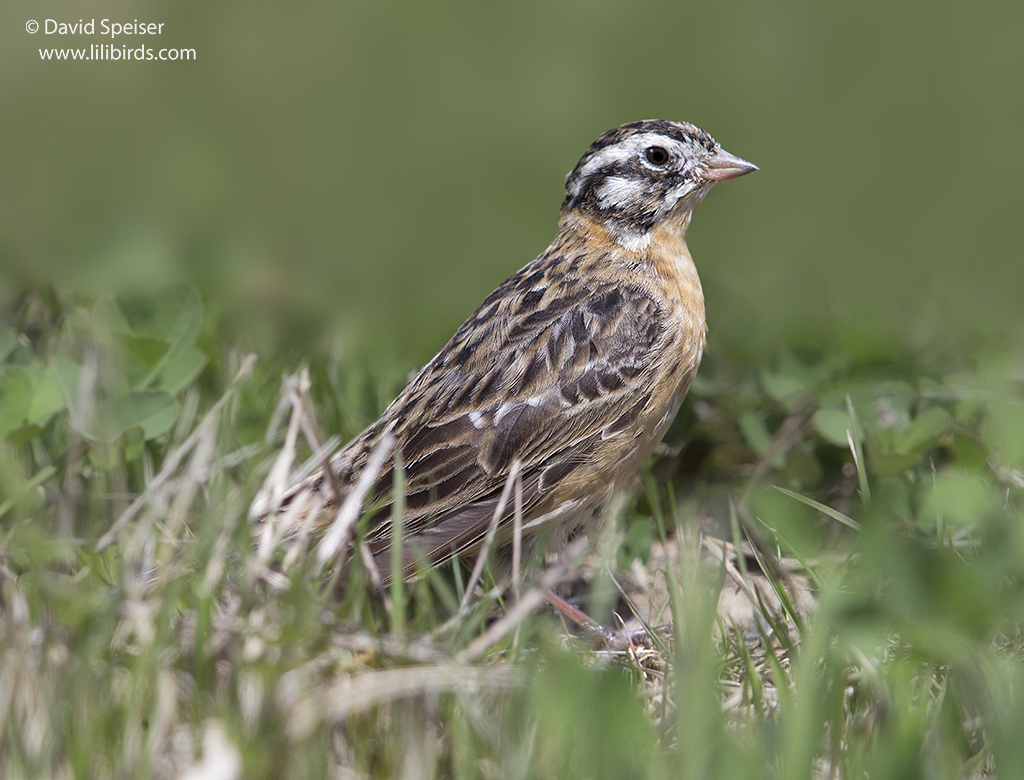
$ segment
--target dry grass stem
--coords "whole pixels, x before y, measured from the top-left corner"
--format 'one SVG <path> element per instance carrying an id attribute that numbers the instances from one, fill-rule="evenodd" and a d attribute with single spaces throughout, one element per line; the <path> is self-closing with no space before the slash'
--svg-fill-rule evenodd
<path id="1" fill-rule="evenodd" d="M 460 606 L 460 610 L 465 609 L 481 577 L 500 522 L 522 467 L 521 461 L 516 459 L 512 464 L 502 493 L 496 507 L 486 534 L 480 549 L 470 578 L 467 584 Z"/>
<path id="2" fill-rule="evenodd" d="M 388 435 L 383 437 L 374 449 L 368 462 L 361 472 L 355 485 L 342 502 L 337 514 L 320 541 L 315 554 L 318 570 L 322 571 L 329 563 L 336 560 L 346 547 L 362 510 L 366 497 L 380 473 L 396 442 L 393 436 Z"/>
<path id="3" fill-rule="evenodd" d="M 514 689 L 522 684 L 520 671 L 507 665 L 488 667 L 456 665 L 406 667 L 366 672 L 340 679 L 321 692 L 316 693 L 296 705 L 288 720 L 288 732 L 294 741 L 301 741 L 323 722 L 338 723 L 353 715 L 400 699 L 431 694 L 458 692 L 477 694 L 482 691 L 498 691 Z"/>

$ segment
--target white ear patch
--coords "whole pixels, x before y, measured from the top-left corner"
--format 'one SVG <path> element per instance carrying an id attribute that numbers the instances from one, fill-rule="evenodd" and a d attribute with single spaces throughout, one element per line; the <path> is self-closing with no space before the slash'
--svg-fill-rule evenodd
<path id="1" fill-rule="evenodd" d="M 645 181 L 616 176 L 607 178 L 596 191 L 601 208 L 605 209 L 614 208 L 630 202 L 636 202 L 647 188 Z"/>

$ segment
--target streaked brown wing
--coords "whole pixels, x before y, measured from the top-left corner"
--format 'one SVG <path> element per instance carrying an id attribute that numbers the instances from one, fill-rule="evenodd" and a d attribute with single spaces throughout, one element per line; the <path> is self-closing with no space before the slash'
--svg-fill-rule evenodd
<path id="1" fill-rule="evenodd" d="M 665 326 L 661 312 L 648 295 L 639 289 L 608 285 L 584 291 L 571 276 L 533 272 L 529 266 L 495 292 L 388 409 L 363 444 L 364 449 L 386 430 L 397 436 L 406 476 L 406 541 L 416 555 L 436 563 L 457 552 L 472 548 L 485 534 L 514 461 L 522 462 L 524 512 L 541 508 L 553 490 L 582 467 L 592 466 L 598 447 L 605 456 L 618 436 L 625 451 L 631 446 L 637 417 L 643 414 L 652 394 L 644 385 Z M 370 538 L 373 551 L 383 554 L 390 542 L 391 523 L 387 507 L 394 474 L 388 470 L 375 486 L 376 502 L 384 505 Z M 510 504 L 503 519 L 512 515 Z"/>

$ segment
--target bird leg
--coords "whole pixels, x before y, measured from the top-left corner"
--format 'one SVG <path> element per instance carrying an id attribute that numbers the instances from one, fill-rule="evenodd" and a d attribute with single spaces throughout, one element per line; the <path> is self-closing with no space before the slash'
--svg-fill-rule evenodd
<path id="1" fill-rule="evenodd" d="M 654 647 L 654 640 L 645 628 L 634 631 L 627 631 L 624 627 L 618 629 L 605 626 L 596 621 L 581 610 L 550 590 L 545 590 L 544 595 L 547 602 L 564 616 L 581 628 L 590 635 L 600 640 L 609 650 L 620 651 L 637 646 L 649 648 Z"/>

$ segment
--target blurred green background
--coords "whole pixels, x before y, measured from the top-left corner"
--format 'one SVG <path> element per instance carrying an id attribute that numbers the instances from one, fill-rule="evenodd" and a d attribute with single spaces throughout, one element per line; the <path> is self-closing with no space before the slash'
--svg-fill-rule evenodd
<path id="1" fill-rule="evenodd" d="M 712 345 L 737 357 L 759 358 L 783 345 L 816 345 L 870 356 L 947 342 L 970 349 L 988 339 L 1020 334 L 1024 323 L 1024 265 L 1018 243 L 1024 151 L 1021 143 L 1024 5 L 1015 2 L 927 3 L 721 0 L 717 2 L 321 3 L 7 0 L 0 11 L 0 299 L 9 301 L 25 286 L 101 292 L 187 281 L 198 287 L 224 341 L 307 359 L 368 346 L 412 366 L 422 364 L 491 289 L 543 249 L 554 233 L 564 177 L 593 138 L 610 126 L 640 118 L 686 119 L 707 128 L 728 150 L 760 165 L 758 174 L 717 188 L 694 222 L 689 241 L 706 286 Z M 110 39 L 26 33 L 27 19 L 163 21 L 164 35 L 115 39 L 114 44 L 195 48 L 195 62 L 43 62 L 38 48 L 110 43 Z"/>

